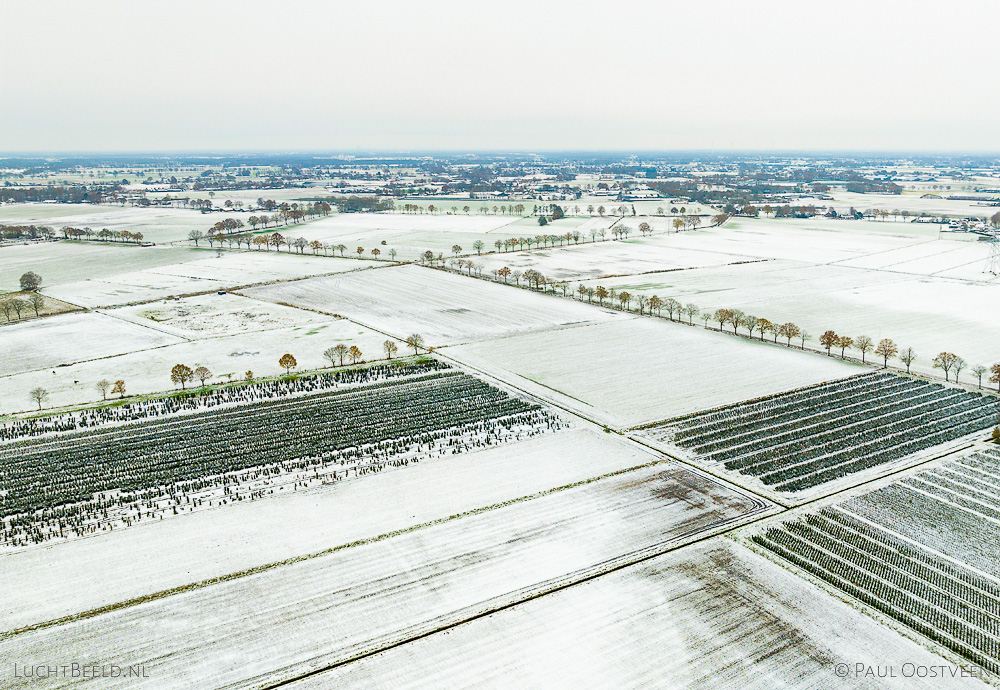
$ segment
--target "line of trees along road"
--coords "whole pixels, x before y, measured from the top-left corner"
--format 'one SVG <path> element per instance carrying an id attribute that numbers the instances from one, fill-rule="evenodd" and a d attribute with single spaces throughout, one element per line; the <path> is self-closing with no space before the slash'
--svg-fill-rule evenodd
<path id="1" fill-rule="evenodd" d="M 694 325 L 695 320 L 701 321 L 707 329 L 711 323 L 718 323 L 717 331 L 724 332 L 731 327 L 734 335 L 740 335 L 740 329 L 744 329 L 747 336 L 753 340 L 755 331 L 762 342 L 766 336 L 773 336 L 772 343 L 779 344 L 779 338 L 785 339 L 785 346 L 791 347 L 793 341 L 797 341 L 801 350 L 813 336 L 792 322 L 778 323 L 746 313 L 738 309 L 723 308 L 704 312 L 694 303 L 683 304 L 674 298 L 661 299 L 658 295 L 638 295 L 598 285 L 591 287 L 581 283 L 571 292 L 568 281 L 551 281 L 535 269 L 513 270 L 506 266 L 493 271 L 491 281 L 568 297 L 575 295 L 578 300 L 635 312 L 641 315 L 661 317 L 665 311 L 668 319 Z M 867 335 L 845 336 L 830 330 L 819 336 L 819 342 L 830 357 L 835 348 L 844 360 L 849 349 L 857 350 L 860 354 L 861 362 L 867 364 L 868 352 L 882 359 L 883 368 L 888 368 L 890 360 L 898 359 L 908 374 L 917 358 L 916 351 L 911 347 L 900 348 L 891 338 L 882 338 L 877 342 Z M 957 384 L 961 372 L 967 368 L 967 360 L 953 353 L 942 352 L 932 359 L 932 366 L 942 371 L 948 382 L 953 372 Z M 970 370 L 976 375 L 978 388 L 982 389 L 984 377 L 996 385 L 1000 394 L 1000 362 L 988 367 L 978 363 Z M 467 268 L 466 275 L 483 278 L 481 267 L 474 262 L 457 259 L 449 262 L 451 270 L 460 274 Z M 428 262 L 434 266 L 433 258 Z M 437 267 L 444 268 L 443 262 Z"/>

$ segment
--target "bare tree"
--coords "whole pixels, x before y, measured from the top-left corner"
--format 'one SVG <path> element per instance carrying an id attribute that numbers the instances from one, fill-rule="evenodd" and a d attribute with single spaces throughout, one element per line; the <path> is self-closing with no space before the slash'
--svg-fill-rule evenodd
<path id="1" fill-rule="evenodd" d="M 391 360 L 393 355 L 398 349 L 397 345 L 391 340 L 388 339 L 384 341 L 383 346 L 387 359 Z"/>
<path id="2" fill-rule="evenodd" d="M 972 369 L 972 373 L 977 376 L 978 384 L 978 388 L 981 389 L 982 387 L 982 379 L 985 374 L 989 373 L 989 369 L 981 364 L 976 366 Z"/>
<path id="3" fill-rule="evenodd" d="M 194 377 L 199 379 L 203 387 L 207 379 L 211 378 L 212 374 L 208 368 L 204 366 L 200 366 L 195 369 L 193 373 Z"/>
<path id="4" fill-rule="evenodd" d="M 854 344 L 855 348 L 862 352 L 862 362 L 865 363 L 865 356 L 867 351 L 871 350 L 873 346 L 873 342 L 871 338 L 865 335 L 860 335 L 855 339 Z"/>
<path id="5" fill-rule="evenodd" d="M 689 318 L 689 324 L 693 325 L 693 318 L 700 315 L 700 308 L 696 305 L 692 303 L 688 303 L 684 309 Z"/>
<path id="6" fill-rule="evenodd" d="M 417 355 L 420 349 L 424 347 L 424 342 L 423 338 L 420 334 L 414 333 L 407 337 L 405 341 L 408 346 L 413 348 L 414 352 L 414 355 Z"/>
<path id="7" fill-rule="evenodd" d="M 111 382 L 106 379 L 100 379 L 95 385 L 96 390 L 102 394 L 102 400 L 106 400 L 107 394 L 111 386 Z"/>
<path id="8" fill-rule="evenodd" d="M 40 312 L 44 306 L 44 298 L 36 292 L 32 293 L 28 300 L 29 305 L 32 307 L 35 313 L 36 317 L 40 316 Z"/>
<path id="9" fill-rule="evenodd" d="M 38 409 L 42 410 L 42 405 L 48 398 L 48 392 L 44 388 L 38 387 L 33 389 L 29 392 L 30 398 L 38 405 Z"/>
<path id="10" fill-rule="evenodd" d="M 899 360 L 905 364 L 907 373 L 910 373 L 910 369 L 911 365 L 916 358 L 916 351 L 911 347 L 907 347 L 899 353 Z"/>
<path id="11" fill-rule="evenodd" d="M 957 384 L 959 381 L 959 376 L 961 371 L 966 367 L 967 363 L 962 357 L 958 356 L 954 362 L 955 380 Z"/>

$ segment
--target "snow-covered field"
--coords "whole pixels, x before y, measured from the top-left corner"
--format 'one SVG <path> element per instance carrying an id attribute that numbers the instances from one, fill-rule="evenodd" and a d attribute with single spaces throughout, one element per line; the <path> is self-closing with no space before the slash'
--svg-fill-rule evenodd
<path id="1" fill-rule="evenodd" d="M 330 688 L 639 688 L 720 688 L 743 690 L 838 688 L 984 688 L 979 679 L 903 678 L 903 664 L 937 668 L 946 662 L 923 645 L 903 636 L 748 549 L 718 537 L 562 591 L 305 679 L 289 686 L 295 690 Z M 895 678 L 854 677 L 855 664 L 895 668 Z M 838 677 L 837 664 L 847 664 L 851 677 Z"/>
<path id="2" fill-rule="evenodd" d="M 630 427 L 857 373 L 856 367 L 802 352 L 734 338 L 697 327 L 636 317 L 628 319 L 445 348 L 443 354 L 564 406 L 616 426 Z"/>
<path id="3" fill-rule="evenodd" d="M 132 245 L 85 243 L 60 241 L 34 244 L 16 244 L 0 247 L 0 290 L 17 290 L 19 277 L 27 271 L 33 271 L 43 278 L 43 290 L 68 283 L 101 278 L 128 271 L 138 271 L 197 258 L 204 255 L 191 249 L 176 247 L 163 247 L 145 248 Z"/>
<path id="4" fill-rule="evenodd" d="M 363 246 L 367 252 L 377 247 L 385 258 L 393 248 L 398 252 L 397 259 L 412 261 L 428 250 L 451 257 L 453 245 L 460 245 L 466 253 L 473 253 L 473 242 L 481 240 L 492 250 L 493 241 L 525 233 L 523 229 L 515 230 L 512 224 L 520 220 L 517 216 L 380 213 L 349 213 L 329 216 L 301 227 L 295 234 L 311 241 L 316 240 L 331 244 L 346 244 L 348 252 L 354 252 L 357 246 Z"/>
<path id="5" fill-rule="evenodd" d="M 179 299 L 110 309 L 104 312 L 112 316 L 185 338 L 197 338 L 216 337 L 329 322 L 329 318 L 313 312 L 248 298 L 232 293 L 221 295 L 211 293 Z"/>
<path id="6" fill-rule="evenodd" d="M 69 648 L 88 658 L 127 658 L 146 665 L 151 680 L 167 677 L 183 684 L 192 679 L 215 686 L 246 680 L 260 687 L 348 658 L 360 650 L 376 649 L 501 606 L 507 606 L 683 544 L 768 510 L 767 505 L 672 463 L 661 463 L 368 543 L 345 548 L 292 565 L 101 615 L 92 619 L 20 635 L 4 642 L 7 654 L 33 659 L 56 647 Z"/>
<path id="7" fill-rule="evenodd" d="M 414 332 L 422 335 L 429 346 L 437 346 L 505 336 L 513 334 L 600 321 L 619 321 L 623 315 L 562 299 L 479 280 L 464 278 L 448 272 L 412 265 L 407 265 L 252 288 L 240 292 L 246 296 L 344 315 L 374 329 L 404 338 Z"/>
<path id="8" fill-rule="evenodd" d="M 818 348 L 818 336 L 827 330 L 854 337 L 866 334 L 877 342 L 882 338 L 892 338 L 901 348 L 914 347 L 918 356 L 913 369 L 931 373 L 933 357 L 944 350 L 964 356 L 970 368 L 976 364 L 990 365 L 999 358 L 996 348 L 1000 327 L 988 317 L 1000 300 L 1000 283 L 908 274 L 891 270 L 858 269 L 840 263 L 833 265 L 813 265 L 785 260 L 757 263 L 589 281 L 585 284 L 650 295 L 692 303 L 710 313 L 719 308 L 733 308 L 780 323 L 791 321 L 811 334 L 810 347 Z M 940 265 L 948 265 L 942 254 Z M 967 370 L 962 380 L 969 381 Z"/>
<path id="9" fill-rule="evenodd" d="M 498 504 L 654 461 L 657 457 L 637 446 L 586 428 L 574 428 L 546 434 L 517 443 L 464 454 L 450 455 L 400 469 L 257 501 L 236 503 L 159 522 L 151 522 L 122 530 L 23 551 L 0 553 L 0 575 L 5 583 L 0 618 L 0 629 L 5 631 L 156 592 L 356 542 Z M 130 578 L 115 577 L 122 560 L 130 559 Z"/>
<path id="10" fill-rule="evenodd" d="M 0 205 L 0 224 L 16 225 L 21 224 L 46 225 L 57 231 L 64 225 L 79 228 L 90 227 L 95 233 L 103 230 L 141 232 L 145 242 L 165 243 L 185 240 L 191 230 L 207 231 L 219 218 L 214 214 L 204 214 L 192 209 L 161 207 L 140 208 L 107 204 L 53 204 L 28 203 L 20 204 Z"/>
<path id="11" fill-rule="evenodd" d="M 890 211 L 896 209 L 909 211 L 912 217 L 925 213 L 931 216 L 968 217 L 988 218 L 997 212 L 1000 208 L 982 205 L 975 201 L 946 199 L 950 195 L 971 196 L 971 192 L 954 189 L 950 190 L 940 190 L 925 189 L 913 191 L 907 191 L 902 195 L 866 194 L 837 191 L 830 192 L 835 201 L 816 201 L 817 204 L 831 205 L 839 211 L 846 212 L 851 206 L 861 211 L 874 208 Z M 925 199 L 921 196 L 928 193 L 938 194 L 942 199 Z M 886 223 L 903 223 L 901 218 L 896 221 L 889 219 Z"/>
<path id="12" fill-rule="evenodd" d="M 348 321 L 317 316 L 315 320 L 303 320 L 300 325 L 255 332 L 220 336 L 210 331 L 190 332 L 186 336 L 203 338 L 184 342 L 178 335 L 171 335 L 101 314 L 67 315 L 89 317 L 116 324 L 117 328 L 129 329 L 130 339 L 119 346 L 126 354 L 79 362 L 70 366 L 12 374 L 1 379 L 4 387 L 3 407 L 5 411 L 28 410 L 35 408 L 28 393 L 38 386 L 50 393 L 45 407 L 73 405 L 100 400 L 100 395 L 93 386 L 101 379 L 125 379 L 128 395 L 148 394 L 173 389 L 169 371 L 175 364 L 182 363 L 190 367 L 205 366 L 214 374 L 214 381 L 224 380 L 227 373 L 240 380 L 249 369 L 256 376 L 274 376 L 285 372 L 277 363 L 282 354 L 290 353 L 296 358 L 299 370 L 323 368 L 330 365 L 321 353 L 335 344 L 358 345 L 365 360 L 381 359 L 385 356 L 381 346 L 386 336 Z M 95 349 L 103 347 L 101 334 L 90 328 L 82 338 L 93 340 Z M 59 349 L 53 343 L 47 362 L 59 361 Z M 144 350 L 149 338 L 158 339 L 166 343 Z M 246 300 L 247 307 L 252 313 L 256 306 L 252 300 Z M 272 313 L 275 309 L 269 305 L 263 313 Z M 238 313 L 224 317 L 238 320 Z M 298 314 L 286 318 L 300 320 Z"/>
<path id="13" fill-rule="evenodd" d="M 693 249 L 671 246 L 670 241 L 637 243 L 629 241 L 591 242 L 588 235 L 585 242 L 567 246 L 524 251 L 494 253 L 474 260 L 483 265 L 485 275 L 506 266 L 513 270 L 537 269 L 551 281 L 565 280 L 574 281 L 607 276 L 703 267 L 721 266 L 741 261 L 754 260 L 746 256 L 712 251 L 705 249 Z"/>
<path id="14" fill-rule="evenodd" d="M 0 334 L 3 344 L 3 356 L 0 360 L 0 377 L 8 377 L 16 373 L 44 370 L 48 373 L 51 368 L 88 360 L 96 360 L 126 353 L 151 349 L 184 342 L 182 338 L 137 325 L 99 313 L 88 312 L 58 315 L 38 320 L 12 324 L 4 327 Z M 5 408 L 17 407 L 11 398 L 17 389 L 9 379 L 5 382 Z M 59 379 L 68 376 L 68 369 L 62 367 Z M 109 373 L 108 378 L 115 378 Z"/>
<path id="15" fill-rule="evenodd" d="M 187 255 L 190 260 L 100 276 L 59 285 L 45 290 L 46 294 L 86 307 L 103 307 L 147 301 L 196 292 L 216 291 L 248 284 L 291 279 L 367 268 L 377 264 L 344 258 L 327 257 L 281 252 L 262 252 L 258 251 L 224 252 L 220 257 L 203 250 Z"/>

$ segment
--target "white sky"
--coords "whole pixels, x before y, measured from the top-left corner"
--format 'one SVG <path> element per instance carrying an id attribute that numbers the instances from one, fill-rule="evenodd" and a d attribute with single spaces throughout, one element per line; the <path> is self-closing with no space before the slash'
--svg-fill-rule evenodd
<path id="1" fill-rule="evenodd" d="M 1000 58 L 993 35 L 1000 18 L 1000 2 L 759 0 L 754 2 L 702 0 L 509 0 L 498 2 L 421 0 L 235 1 L 0 0 L 0 151 L 80 150 L 369 149 L 799 149 L 1000 151 L 1000 91 L 995 84 Z"/>

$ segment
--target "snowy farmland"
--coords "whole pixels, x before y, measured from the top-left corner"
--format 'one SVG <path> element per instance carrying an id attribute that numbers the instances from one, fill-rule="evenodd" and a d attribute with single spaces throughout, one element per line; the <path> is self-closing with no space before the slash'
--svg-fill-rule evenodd
<path id="1" fill-rule="evenodd" d="M 296 234 L 310 241 L 316 240 L 331 244 L 345 244 L 352 253 L 356 246 L 362 246 L 368 251 L 376 247 L 386 256 L 391 249 L 397 250 L 399 260 L 413 261 L 426 251 L 451 255 L 453 246 L 457 244 L 468 253 L 473 252 L 473 243 L 480 239 L 490 248 L 495 239 L 509 236 L 508 232 L 517 233 L 506 228 L 520 219 L 515 216 L 485 215 L 444 215 L 385 213 L 365 214 L 347 213 L 333 215 L 305 225 Z"/>
<path id="2" fill-rule="evenodd" d="M 7 631 L 198 582 L 275 563 L 435 523 L 582 482 L 614 472 L 645 465 L 657 459 L 645 449 L 585 428 L 575 428 L 538 436 L 517 443 L 441 457 L 405 468 L 304 490 L 288 490 L 262 501 L 236 503 L 59 544 L 60 561 L 52 562 L 49 547 L 4 553 L 0 558 L 0 571 L 5 583 L 4 607 L 0 611 L 0 630 Z M 132 563 L 131 578 L 114 577 L 119 562 L 140 553 L 144 556 Z M 288 529 L 289 525 L 309 525 L 310 529 Z"/>
<path id="3" fill-rule="evenodd" d="M 734 338 L 687 325 L 637 317 L 447 348 L 444 355 L 513 383 L 542 397 L 549 397 L 560 405 L 619 427 L 630 427 L 848 375 L 857 371 L 853 366 L 797 351 Z"/>
<path id="4" fill-rule="evenodd" d="M 351 322 L 267 304 L 260 313 L 279 314 L 279 320 L 295 321 L 298 325 L 253 331 L 252 337 L 238 333 L 222 335 L 211 330 L 194 331 L 178 329 L 165 333 L 151 326 L 139 326 L 133 322 L 93 313 L 67 315 L 87 318 L 74 324 L 111 323 L 118 332 L 128 334 L 128 339 L 112 344 L 91 328 L 81 335 L 78 329 L 72 329 L 67 337 L 79 338 L 84 343 L 90 342 L 98 356 L 54 369 L 48 368 L 26 371 L 20 369 L 2 378 L 5 391 L 3 403 L 6 411 L 33 409 L 28 392 L 37 387 L 47 389 L 49 396 L 46 406 L 53 407 L 82 404 L 101 399 L 94 386 L 101 379 L 125 379 L 128 395 L 144 395 L 172 389 L 170 370 L 174 364 L 184 363 L 191 367 L 205 366 L 213 373 L 215 381 L 224 381 L 227 373 L 240 380 L 249 369 L 257 376 L 275 376 L 283 372 L 277 361 L 286 351 L 296 357 L 299 369 L 318 369 L 331 365 L 322 352 L 338 343 L 360 347 L 365 360 L 385 358 L 382 346 L 385 336 Z M 41 351 L 48 353 L 47 367 L 65 362 L 67 351 L 58 343 L 50 343 Z M 217 312 L 230 321 L 247 322 L 238 313 L 244 309 L 256 315 L 256 301 L 247 299 L 244 306 L 233 305 L 235 311 Z M 125 353 L 116 355 L 104 354 L 116 349 Z M 158 346 L 149 347 L 150 342 L 160 342 Z M 148 308 L 163 308 L 158 304 Z"/>
<path id="5" fill-rule="evenodd" d="M 109 244 L 58 241 L 28 244 L 13 244 L 0 247 L 0 291 L 18 290 L 18 278 L 27 271 L 33 271 L 42 276 L 44 289 L 90 279 L 99 279 L 125 272 L 138 271 L 201 258 L 205 255 L 191 249 L 176 247 L 162 247 L 146 248 L 133 245 Z"/>
<path id="6" fill-rule="evenodd" d="M 998 517 L 1000 506 L 996 498 L 1000 453 L 994 448 L 943 463 L 846 502 L 770 528 L 752 536 L 754 542 L 823 581 L 996 675 L 1000 670 L 1000 646 L 996 641 L 997 628 L 996 612 L 1000 606 L 1000 571 L 997 567 Z"/>
<path id="7" fill-rule="evenodd" d="M 79 362 L 106 358 L 127 353 L 166 346 L 183 342 L 182 338 L 139 326 L 97 312 L 61 314 L 36 321 L 27 321 L 6 326 L 2 332 L 4 355 L 0 362 L 0 377 L 9 377 L 14 374 L 49 369 Z M 9 409 L 14 390 L 8 383 L 5 403 Z"/>
<path id="8" fill-rule="evenodd" d="M 940 665 L 943 660 L 923 645 L 906 638 L 746 548 L 722 538 L 716 538 L 453 628 L 444 635 L 436 635 L 333 669 L 289 686 L 294 689 L 400 687 L 429 690 L 447 687 L 507 688 L 512 687 L 699 688 L 853 688 L 983 688 L 982 681 L 969 677 L 923 684 L 911 678 L 880 679 L 875 686 L 869 678 L 839 678 L 835 673 L 837 663 L 903 667 L 904 663 L 927 666 Z"/>
<path id="9" fill-rule="evenodd" d="M 800 500 L 817 496 L 816 487 L 847 478 L 857 483 L 856 473 L 869 480 L 881 471 L 898 470 L 900 464 L 924 459 L 971 437 L 981 437 L 996 422 L 1000 408 L 996 398 L 882 372 L 872 372 L 684 417 L 643 430 L 641 434 L 661 443 L 665 442 L 713 470 L 724 469 L 760 480 L 749 483 L 756 492 L 770 495 L 770 491 L 792 493 Z"/>
<path id="10" fill-rule="evenodd" d="M 693 303 L 709 314 L 720 308 L 736 308 L 777 323 L 792 322 L 813 335 L 808 345 L 819 348 L 816 338 L 828 329 L 853 337 L 864 334 L 876 340 L 891 338 L 902 348 L 913 347 L 918 354 L 913 370 L 932 373 L 931 359 L 941 351 L 956 352 L 971 365 L 992 363 L 997 357 L 995 345 L 1000 334 L 1000 328 L 986 316 L 1000 299 L 1000 283 L 914 275 L 886 270 L 850 268 L 842 265 L 811 265 L 786 261 L 764 262 L 589 281 L 585 284 L 628 291 L 632 294 L 658 295 L 662 299 L 672 297 L 684 303 Z"/>
<path id="11" fill-rule="evenodd" d="M 620 314 L 557 298 L 482 281 L 463 278 L 452 273 L 411 265 L 407 265 L 265 286 L 239 291 L 246 296 L 346 316 L 366 326 L 402 339 L 415 332 L 422 335 L 429 346 L 435 347 L 520 333 L 596 322 L 628 319 Z"/>
<path id="12" fill-rule="evenodd" d="M 215 291 L 256 283 L 286 280 L 310 276 L 349 271 L 381 265 L 366 261 L 275 252 L 246 251 L 242 252 L 225 252 L 220 256 L 215 256 L 206 250 L 197 250 L 189 260 L 69 282 L 45 289 L 45 293 L 71 303 L 87 307 L 104 307 L 148 301 L 192 293 Z"/>
<path id="13" fill-rule="evenodd" d="M 32 658 L 55 644 L 67 645 L 90 658 L 129 658 L 147 665 L 151 677 L 211 679 L 212 686 L 241 682 L 262 685 L 288 680 L 328 664 L 344 661 L 363 651 L 375 650 L 500 607 L 505 607 L 680 546 L 769 510 L 766 504 L 671 463 L 658 463 L 411 530 L 385 539 L 354 545 L 283 566 L 136 606 L 128 606 L 73 623 L 19 634 L 4 642 L 6 652 Z M 337 597 L 337 607 L 329 609 L 330 597 Z M 248 629 L 268 632 L 248 635 Z"/>
<path id="14" fill-rule="evenodd" d="M 141 232 L 145 242 L 166 243 L 184 240 L 192 230 L 207 231 L 217 219 L 214 215 L 201 213 L 191 209 L 160 207 L 139 208 L 104 204 L 53 204 L 28 203 L 0 206 L 0 224 L 16 225 L 29 224 L 49 226 L 58 231 L 63 225 L 80 228 L 89 227 L 96 233 L 101 230 Z"/>

